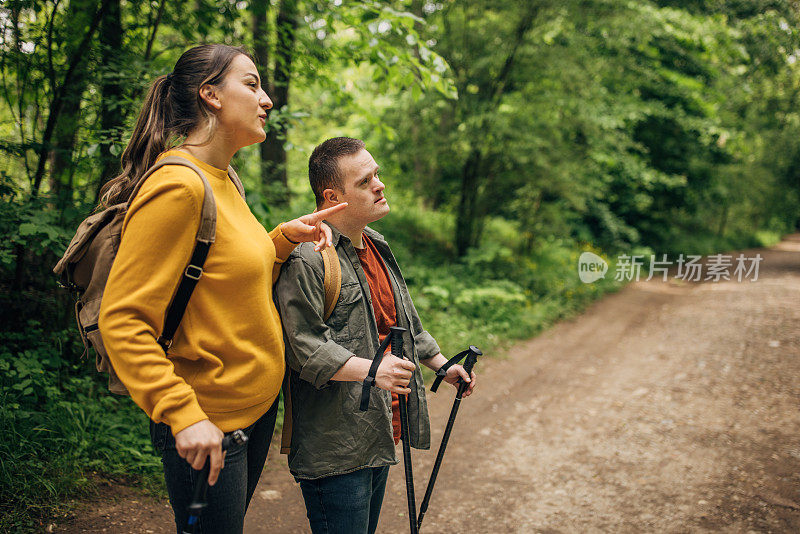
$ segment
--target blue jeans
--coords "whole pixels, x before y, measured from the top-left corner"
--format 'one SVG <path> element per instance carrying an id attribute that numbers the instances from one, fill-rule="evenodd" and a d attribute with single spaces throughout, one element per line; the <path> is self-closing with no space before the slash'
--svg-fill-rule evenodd
<path id="1" fill-rule="evenodd" d="M 373 534 L 376 529 L 384 495 L 389 466 L 374 468 L 365 468 L 354 472 L 311 480 L 300 479 L 300 485 L 306 505 L 307 513 L 313 534 Z"/>
<path id="2" fill-rule="evenodd" d="M 226 533 L 242 533 L 245 514 L 263 469 L 274 429 L 278 405 L 277 399 L 272 407 L 252 425 L 243 430 L 250 438 L 245 444 L 232 446 L 227 450 L 224 466 L 215 485 L 208 488 L 207 499 L 208 506 L 202 512 L 196 531 L 203 534 Z M 170 503 L 174 511 L 177 530 L 179 534 L 187 527 L 188 516 L 187 507 L 191 503 L 193 488 L 199 474 L 176 451 L 174 438 L 169 426 L 163 423 L 150 422 L 151 441 L 161 456 Z"/>

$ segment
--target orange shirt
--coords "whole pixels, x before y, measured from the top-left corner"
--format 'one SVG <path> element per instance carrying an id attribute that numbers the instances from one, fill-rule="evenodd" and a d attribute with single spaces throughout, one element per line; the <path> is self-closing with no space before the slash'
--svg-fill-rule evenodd
<path id="1" fill-rule="evenodd" d="M 390 328 L 396 325 L 396 311 L 394 297 L 386 268 L 379 254 L 371 240 L 365 234 L 361 234 L 366 247 L 362 249 L 355 249 L 357 253 L 370 289 L 373 310 L 377 325 L 379 336 L 379 341 L 383 342 L 386 336 L 390 334 Z M 401 432 L 399 412 L 399 396 L 392 392 L 392 425 L 395 444 L 399 443 Z"/>

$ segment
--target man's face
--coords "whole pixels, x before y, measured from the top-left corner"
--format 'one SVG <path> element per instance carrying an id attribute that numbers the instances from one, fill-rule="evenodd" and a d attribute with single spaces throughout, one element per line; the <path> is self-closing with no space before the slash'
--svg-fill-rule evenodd
<path id="1" fill-rule="evenodd" d="M 379 167 L 371 155 L 365 148 L 356 153 L 339 158 L 338 165 L 341 173 L 344 191 L 335 190 L 337 197 L 340 201 L 347 202 L 348 206 L 345 210 L 345 216 L 354 223 L 360 225 L 367 225 L 384 217 L 390 210 L 388 203 L 384 195 L 385 186 L 378 177 Z"/>

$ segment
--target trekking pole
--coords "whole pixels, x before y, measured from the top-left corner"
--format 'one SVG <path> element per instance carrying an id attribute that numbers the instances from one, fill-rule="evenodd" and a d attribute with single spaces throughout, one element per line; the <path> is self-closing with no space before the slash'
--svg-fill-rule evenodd
<path id="1" fill-rule="evenodd" d="M 421 527 L 422 520 L 428 508 L 435 483 L 460 404 L 463 394 L 470 385 L 462 379 L 459 379 L 457 392 L 437 455 L 428 485 L 421 505 L 417 523 L 417 528 Z M 458 354 L 449 360 L 436 373 L 437 377 L 430 390 L 436 392 L 449 368 L 466 356 L 466 360 L 463 367 L 469 377 L 478 358 L 482 353 L 477 347 L 470 345 L 468 349 Z"/>
<path id="2" fill-rule="evenodd" d="M 208 457 L 203 467 L 199 472 L 199 477 L 194 487 L 192 501 L 187 508 L 189 515 L 186 529 L 184 529 L 183 534 L 195 534 L 202 510 L 207 506 L 208 477 L 210 470 L 210 460 Z M 223 451 L 227 450 L 233 444 L 238 445 L 245 444 L 248 440 L 247 435 L 241 430 L 236 430 L 229 435 L 223 438 L 221 446 Z"/>
<path id="3" fill-rule="evenodd" d="M 411 460 L 407 399 L 405 394 L 398 394 L 399 402 L 399 410 L 401 426 L 401 437 L 403 453 L 405 476 L 407 495 L 410 530 L 412 534 L 418 534 L 418 529 L 416 515 L 416 502 L 414 492 L 413 474 Z M 395 356 L 403 360 L 403 334 L 407 330 L 399 327 L 391 327 L 391 352 Z"/>
<path id="4" fill-rule="evenodd" d="M 413 475 L 411 460 L 410 442 L 408 420 L 408 411 L 406 395 L 398 394 L 400 420 L 401 424 L 401 436 L 408 504 L 409 519 L 411 534 L 418 534 L 416 515 L 416 502 L 414 494 Z M 387 348 L 391 343 L 391 354 L 403 360 L 403 333 L 408 330 L 400 327 L 391 327 L 391 331 L 380 345 L 362 385 L 362 393 L 359 407 L 360 411 L 368 411 L 371 388 L 375 387 L 377 370 Z"/>

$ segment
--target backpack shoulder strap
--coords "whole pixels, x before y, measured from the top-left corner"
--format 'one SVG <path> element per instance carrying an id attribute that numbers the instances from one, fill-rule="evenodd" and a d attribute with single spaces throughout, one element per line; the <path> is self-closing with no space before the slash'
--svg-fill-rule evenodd
<path id="1" fill-rule="evenodd" d="M 162 333 L 156 340 L 166 353 L 172 345 L 174 336 L 185 312 L 192 294 L 203 273 L 203 267 L 212 243 L 197 240 L 191 258 L 182 275 L 176 291 L 166 313 Z"/>
<path id="2" fill-rule="evenodd" d="M 242 198 L 246 200 L 245 190 L 241 181 L 238 175 L 235 171 L 232 166 L 228 166 L 228 175 L 232 182 L 233 182 Z"/>
<path id="3" fill-rule="evenodd" d="M 321 252 L 323 260 L 324 272 L 324 278 L 323 283 L 325 296 L 324 313 L 323 320 L 327 320 L 330 316 L 338 300 L 340 294 L 342 277 L 338 254 L 334 246 L 324 247 Z"/>

